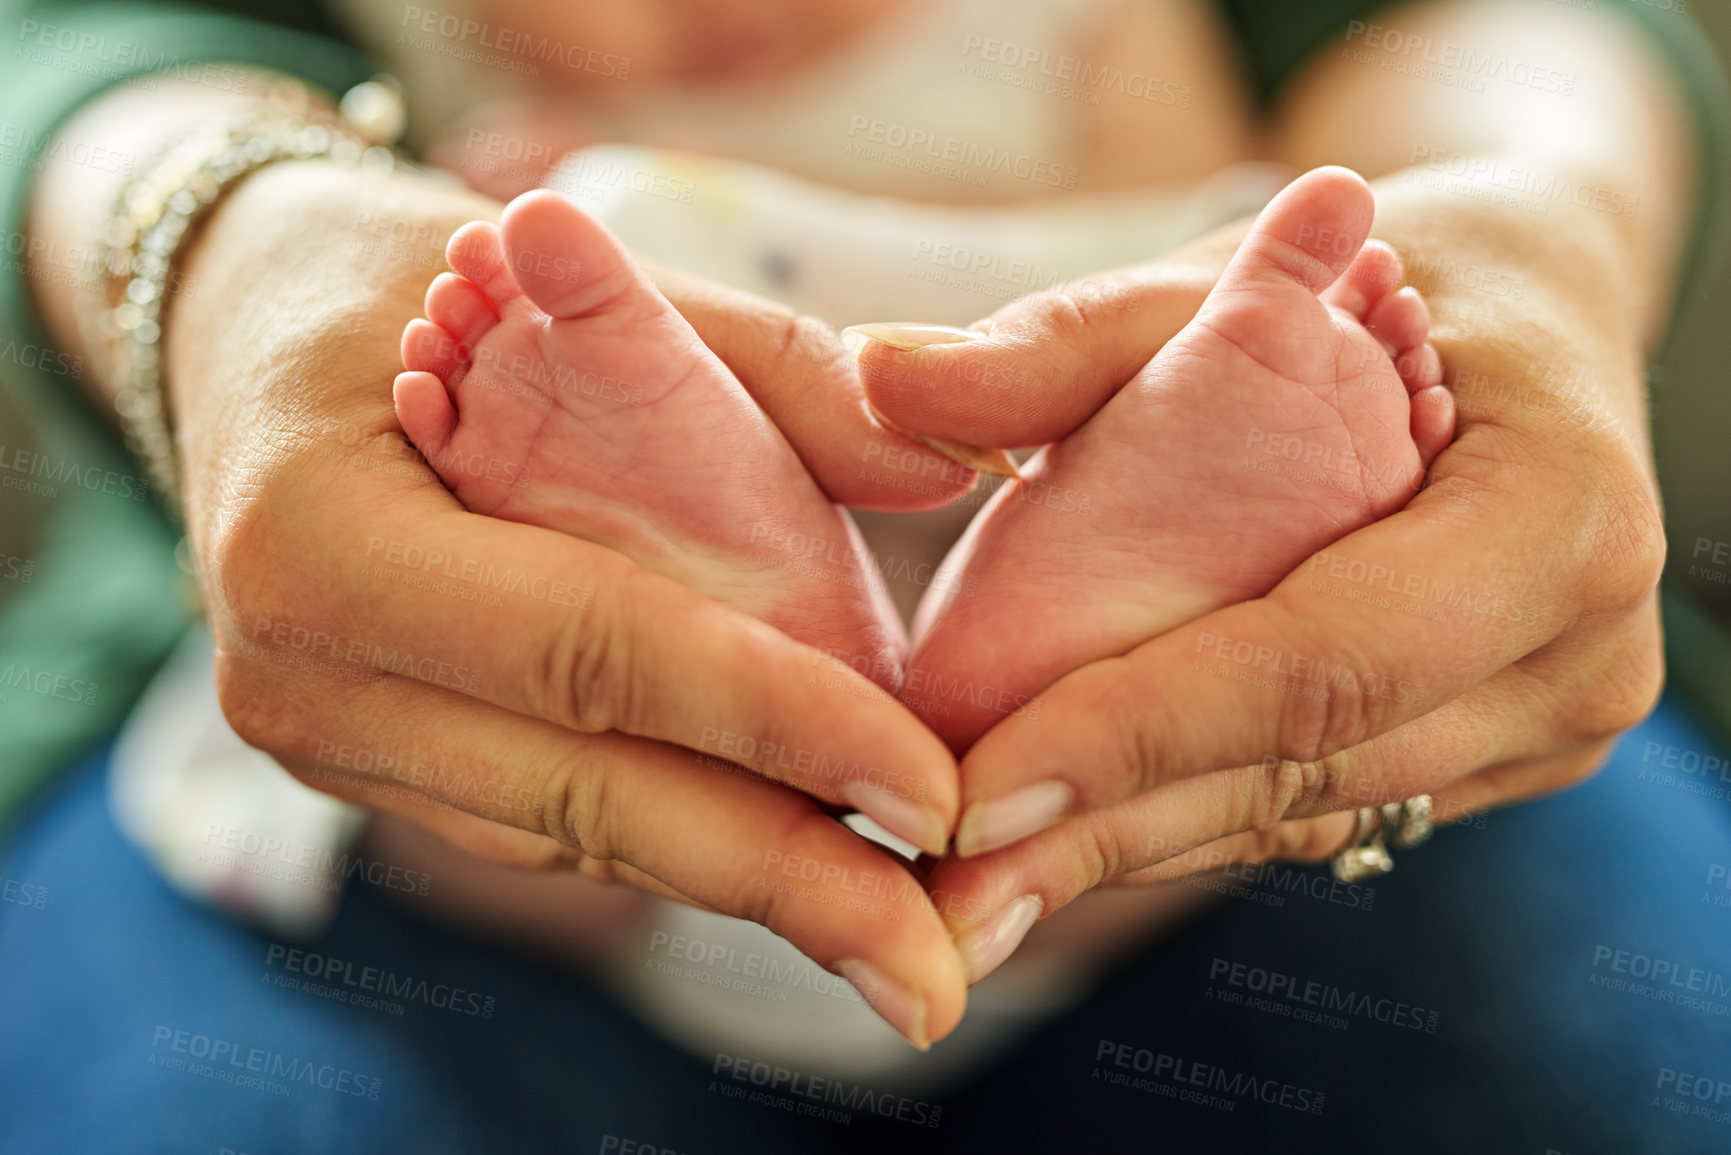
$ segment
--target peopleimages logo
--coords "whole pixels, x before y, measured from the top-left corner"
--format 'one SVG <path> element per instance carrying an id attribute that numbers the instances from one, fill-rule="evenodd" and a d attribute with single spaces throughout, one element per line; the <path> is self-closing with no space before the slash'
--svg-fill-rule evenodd
<path id="1" fill-rule="evenodd" d="M 1617 992 L 1720 1018 L 1731 1018 L 1731 975 L 1684 964 L 1674 960 L 1600 944 L 1595 947 L 1587 984 L 1609 992 Z"/>
<path id="2" fill-rule="evenodd" d="M 962 173 L 983 179 L 992 174 L 1016 178 L 1047 186 L 1075 189 L 1078 176 L 1077 167 L 937 133 L 930 129 L 882 120 L 864 115 L 853 115 L 850 120 L 848 135 L 852 139 L 863 135 L 865 140 L 849 143 L 845 155 L 858 155 L 866 159 L 884 159 L 885 152 L 956 166 Z"/>
<path id="3" fill-rule="evenodd" d="M 87 466 L 62 458 L 52 458 L 42 453 L 0 444 L 0 474 L 16 474 L 3 478 L 7 488 L 26 488 L 43 496 L 55 497 L 59 486 L 70 485 L 96 492 L 142 502 L 150 495 L 148 484 L 142 479 L 98 466 Z M 28 367 L 40 367 L 52 372 L 61 371 L 44 362 L 34 361 L 18 351 L 13 343 L 0 348 L 0 361 L 15 361 Z M 16 484 L 27 478 L 38 482 L 34 487 Z M 73 365 L 81 372 L 82 360 Z"/>
<path id="4" fill-rule="evenodd" d="M 702 985 L 719 987 L 781 1003 L 788 1003 L 788 991 L 802 990 L 856 1004 L 864 1000 L 849 982 L 820 968 L 804 957 L 786 960 L 752 952 L 741 953 L 737 948 L 655 929 L 652 933 L 646 969 L 668 976 L 685 978 Z"/>
<path id="5" fill-rule="evenodd" d="M 1236 860 L 1214 846 L 1187 846 L 1183 841 L 1158 838 L 1151 840 L 1146 853 L 1152 861 L 1175 860 L 1193 873 L 1178 880 L 1181 884 L 1274 907 L 1284 907 L 1286 895 L 1293 894 L 1367 913 L 1374 911 L 1375 887 L 1343 882 L 1303 865 L 1272 862 L 1253 863 Z"/>
<path id="6" fill-rule="evenodd" d="M 853 1122 L 850 1112 L 864 1111 L 876 1116 L 936 1129 L 941 1123 L 943 1106 L 822 1076 L 812 1075 L 744 1057 L 716 1053 L 709 1090 L 799 1114 L 846 1124 Z M 726 1080 L 743 1086 L 730 1086 Z M 747 1086 L 761 1089 L 749 1092 Z"/>
<path id="7" fill-rule="evenodd" d="M 1228 662 L 1260 684 L 1289 693 L 1306 690 L 1324 697 L 1335 691 L 1405 704 L 1422 700 L 1424 694 L 1421 688 L 1407 681 L 1310 656 L 1295 654 L 1211 633 L 1200 633 L 1193 652 L 1200 655 L 1206 651 L 1209 658 L 1222 663 Z M 1198 661 L 1192 664 L 1192 670 L 1216 674 L 1225 667 L 1204 665 Z"/>
<path id="8" fill-rule="evenodd" d="M 1232 1110 L 1239 1101 L 1249 1100 L 1302 1113 L 1322 1115 L 1327 1096 L 1325 1092 L 1243 1072 L 1230 1072 L 1222 1067 L 1102 1038 L 1097 1045 L 1093 1075 L 1095 1080 L 1218 1109 Z M 1141 1079 L 1122 1072 L 1133 1072 L 1146 1077 Z"/>
<path id="9" fill-rule="evenodd" d="M 1495 80 L 1563 96 L 1573 96 L 1578 76 L 1458 42 L 1437 41 L 1434 37 L 1358 20 L 1350 20 L 1346 37 L 1348 47 L 1342 49 L 1342 57 L 1350 56 L 1353 42 L 1360 42 L 1366 48 L 1380 51 L 1406 67 L 1394 69 L 1424 78 L 1439 78 L 1451 74 L 1472 82 L 1468 87 L 1472 91 L 1483 91 L 1485 80 Z"/>
<path id="10" fill-rule="evenodd" d="M 1660 1090 L 1703 1101 L 1710 1100 L 1716 1104 L 1724 1104 L 1731 1099 L 1731 1081 L 1702 1075 L 1683 1072 L 1667 1067 L 1660 1067 L 1655 1087 Z"/>
<path id="11" fill-rule="evenodd" d="M 42 886 L 10 878 L 0 878 L 0 902 L 4 902 L 37 909 L 45 909 L 47 903 L 48 889 Z"/>
<path id="12" fill-rule="evenodd" d="M 267 969 L 280 967 L 283 971 L 328 984 L 334 983 L 358 992 L 406 1002 L 413 1002 L 467 1016 L 490 1019 L 495 1015 L 496 998 L 445 983 L 436 983 L 371 966 L 358 966 L 346 960 L 272 943 L 267 950 Z"/>
<path id="13" fill-rule="evenodd" d="M 930 898 L 920 883 L 905 871 L 877 872 L 860 871 L 835 863 L 771 849 L 765 851 L 763 862 L 764 885 L 778 893 L 791 894 L 832 905 L 845 905 L 863 912 L 886 913 L 866 902 L 846 902 L 844 896 L 880 901 L 895 907 L 924 907 Z"/>
<path id="14" fill-rule="evenodd" d="M 1698 967 L 1687 967 L 1675 961 L 1599 944 L 1595 946 L 1592 965 L 1596 971 L 1602 966 L 1608 971 L 1687 992 L 1723 998 L 1731 995 L 1731 977 L 1722 972 L 1705 970 Z"/>
<path id="15" fill-rule="evenodd" d="M 454 47 L 473 44 L 476 48 L 467 53 L 443 48 L 444 54 L 481 63 L 496 59 L 482 56 L 478 50 L 489 50 L 527 62 L 559 65 L 569 70 L 587 72 L 606 78 L 624 80 L 630 76 L 631 58 L 578 45 L 568 45 L 561 41 L 446 13 L 408 6 L 403 9 L 400 37 L 415 33 L 428 37 L 438 36 Z M 539 75 L 538 69 L 528 67 L 528 75 Z M 425 43 L 408 42 L 415 47 L 427 47 Z"/>
<path id="16" fill-rule="evenodd" d="M 1099 92 L 1109 92 L 1139 100 L 1188 109 L 1193 93 L 1192 87 L 1111 66 L 1094 64 L 1083 59 L 971 33 L 964 37 L 961 56 L 976 57 L 982 63 L 969 70 L 969 74 L 1096 105 L 1100 103 Z M 1009 78 L 1016 72 L 1027 78 L 1018 84 Z M 1009 72 L 993 69 L 994 64 Z"/>
<path id="17" fill-rule="evenodd" d="M 290 1085 L 299 1084 L 376 1101 L 382 1088 L 382 1080 L 330 1064 L 312 1062 L 280 1052 L 159 1024 L 153 1031 L 150 1065 L 286 1096 Z"/>
<path id="18" fill-rule="evenodd" d="M 1721 1077 L 1662 1066 L 1657 1069 L 1654 1095 L 1649 1105 L 1669 1112 L 1724 1125 L 1731 1124 L 1731 1081 Z"/>
<path id="19" fill-rule="evenodd" d="M 697 749 L 758 771 L 776 769 L 786 774 L 844 784 L 860 782 L 871 789 L 903 798 L 923 800 L 926 787 L 898 771 L 863 765 L 838 752 L 833 756 L 827 753 L 798 748 L 707 725 L 702 732 Z"/>
<path id="20" fill-rule="evenodd" d="M 171 73 L 184 80 L 230 92 L 246 92 L 249 79 L 238 66 L 217 65 L 197 60 L 184 61 L 177 55 L 136 43 L 100 36 L 76 27 L 54 25 L 28 19 L 21 22 L 17 39 L 28 46 L 28 60 L 67 68 L 81 74 L 116 78 L 133 73 L 150 91 L 163 74 Z M 58 59 L 49 52 L 61 54 Z"/>
<path id="21" fill-rule="evenodd" d="M 236 827 L 208 823 L 201 861 L 236 862 L 247 859 L 275 861 L 292 870 L 315 871 L 328 876 L 328 889 L 339 889 L 343 880 L 360 879 L 381 888 L 422 895 L 429 892 L 431 875 L 354 854 L 337 854 L 330 847 L 297 842 Z M 288 881 L 294 881 L 293 877 L 276 875 Z"/>
<path id="22" fill-rule="evenodd" d="M 6 702 L 10 691 L 22 690 L 43 696 L 87 706 L 94 705 L 100 684 L 31 668 L 13 663 L 0 670 L 0 703 Z"/>
<path id="23" fill-rule="evenodd" d="M 1262 1010 L 1305 1021 L 1315 1021 L 1335 1029 L 1347 1029 L 1347 1018 L 1357 1018 L 1430 1034 L 1436 1033 L 1440 1012 L 1391 998 L 1377 997 L 1279 971 L 1214 957 L 1208 975 L 1211 984 L 1220 983 L 1224 989 L 1209 986 L 1206 998 Z"/>

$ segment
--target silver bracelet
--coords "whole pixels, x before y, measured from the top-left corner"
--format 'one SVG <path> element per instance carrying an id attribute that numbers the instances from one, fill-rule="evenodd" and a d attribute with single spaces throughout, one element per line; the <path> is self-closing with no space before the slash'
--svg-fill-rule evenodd
<path id="1" fill-rule="evenodd" d="M 318 158 L 381 175 L 394 171 L 401 161 L 388 144 L 400 133 L 403 121 L 402 98 L 394 80 L 383 76 L 352 89 L 342 100 L 343 121 L 318 119 L 309 94 L 297 85 L 261 102 L 255 114 L 239 121 L 206 124 L 173 141 L 138 169 L 125 186 L 101 236 L 102 268 L 109 289 L 96 319 L 96 334 L 109 345 L 112 399 L 129 447 L 141 461 L 161 501 L 172 515 L 179 517 L 179 472 L 165 405 L 160 350 L 166 304 L 173 293 L 176 257 L 194 225 L 243 178 L 276 161 Z"/>

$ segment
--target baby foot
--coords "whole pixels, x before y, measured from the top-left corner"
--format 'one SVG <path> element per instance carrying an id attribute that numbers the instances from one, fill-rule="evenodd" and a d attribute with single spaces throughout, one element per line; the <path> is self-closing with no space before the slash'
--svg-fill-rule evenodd
<path id="1" fill-rule="evenodd" d="M 644 567 L 757 617 L 802 642 L 837 653 L 893 691 L 905 649 L 899 623 L 849 516 L 824 495 L 782 436 L 733 376 L 602 226 L 555 192 L 531 192 L 508 205 L 499 226 L 477 221 L 457 231 L 446 250 L 453 273 L 441 274 L 426 293 L 426 318 L 408 324 L 394 396 L 402 428 L 454 494 L 473 512 L 553 529 L 613 548 Z"/>
<path id="2" fill-rule="evenodd" d="M 1356 173 L 1332 167 L 1299 177 L 1264 210 L 1195 318 L 1080 429 L 1043 451 L 997 493 L 952 552 L 918 616 L 904 699 L 959 751 L 1008 713 L 1032 708 L 1035 696 L 1058 677 L 1090 661 L 1111 656 L 1214 609 L 1264 595 L 1314 551 L 1401 508 L 1418 490 L 1431 461 L 1453 437 L 1454 407 L 1428 336 L 1429 314 L 1416 289 L 1398 289 L 1403 269 L 1392 248 L 1366 240 L 1374 214 L 1373 193 Z"/>

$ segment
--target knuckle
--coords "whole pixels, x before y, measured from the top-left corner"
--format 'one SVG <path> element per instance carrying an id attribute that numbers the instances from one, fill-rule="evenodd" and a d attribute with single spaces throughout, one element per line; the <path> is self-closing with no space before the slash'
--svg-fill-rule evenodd
<path id="1" fill-rule="evenodd" d="M 242 632 L 268 613 L 261 603 L 261 584 L 258 579 L 265 566 L 278 559 L 277 536 L 268 514 L 257 514 L 246 508 L 236 508 L 240 503 L 224 499 L 224 510 L 198 538 L 203 538 L 202 563 L 199 568 L 214 617 L 220 626 L 225 620 Z M 286 566 L 276 572 L 293 574 L 293 570 Z M 286 587 L 291 582 L 272 583 Z"/>
<path id="2" fill-rule="evenodd" d="M 1095 347 L 1098 339 L 1098 307 L 1086 294 L 1072 291 L 1068 286 L 1054 286 L 1032 295 L 1006 308 L 992 320 L 990 333 L 996 346 L 990 378 L 1002 394 L 998 401 L 1029 417 L 1055 408 L 1065 391 L 1061 386 L 1074 380 L 1077 374 L 1076 351 Z"/>
<path id="3" fill-rule="evenodd" d="M 981 927 L 994 916 L 997 909 L 992 903 L 998 876 L 990 863 L 974 859 L 950 859 L 946 860 L 932 872 L 925 885 L 930 902 L 954 933 Z M 1048 895 L 1041 895 L 1049 910 L 1057 908 Z"/>
<path id="4" fill-rule="evenodd" d="M 213 667 L 218 704 L 230 727 L 248 745 L 280 758 L 292 757 L 303 752 L 311 728 L 292 706 L 294 695 L 283 692 L 278 680 L 263 669 L 258 660 L 218 648 Z"/>
<path id="5" fill-rule="evenodd" d="M 1582 740 L 1608 738 L 1623 733 L 1637 725 L 1650 713 L 1651 705 L 1644 696 L 1626 693 L 1608 693 L 1604 695 L 1593 695 L 1578 704 L 1569 721 L 1569 730 L 1574 737 Z"/>
<path id="6" fill-rule="evenodd" d="M 1581 569 L 1587 580 L 1586 597 L 1597 606 L 1616 612 L 1630 610 L 1647 599 L 1658 585 L 1665 564 L 1666 542 L 1658 500 L 1648 481 L 1635 469 L 1614 470 L 1610 479 L 1588 489 L 1588 524 L 1582 542 L 1592 562 Z"/>
<path id="7" fill-rule="evenodd" d="M 1128 869 L 1138 868 L 1146 863 L 1128 862 L 1121 842 L 1112 831 L 1100 825 L 1085 822 L 1077 824 L 1080 828 L 1075 843 L 1078 866 L 1077 874 L 1079 883 L 1076 892 L 1080 893 L 1117 877 Z"/>
<path id="8" fill-rule="evenodd" d="M 725 900 L 718 908 L 726 914 L 761 926 L 791 941 L 796 937 L 794 930 L 798 923 L 798 913 L 789 908 L 791 902 L 800 901 L 774 885 L 762 885 L 762 877 L 742 878 L 727 888 Z"/>
<path id="9" fill-rule="evenodd" d="M 1098 302 L 1068 286 L 1059 286 L 1042 291 L 1030 301 L 1028 315 L 1034 323 L 1024 335 L 1035 349 L 1055 358 L 1068 349 L 1088 349 L 1094 344 L 1099 326 Z"/>
<path id="10" fill-rule="evenodd" d="M 529 678 L 528 697 L 542 717 L 585 733 L 599 733 L 614 729 L 632 730 L 638 697 L 634 688 L 636 668 L 623 617 L 610 596 L 601 593 L 587 609 L 568 614 L 541 641 L 538 655 L 524 666 Z"/>
<path id="11" fill-rule="evenodd" d="M 1663 641 L 1656 629 L 1649 642 L 1637 646 L 1630 656 L 1631 666 L 1631 693 L 1626 724 L 1619 728 L 1619 733 L 1631 729 L 1649 717 L 1656 708 L 1664 691 L 1666 676 Z"/>
<path id="12" fill-rule="evenodd" d="M 1038 314 L 1055 335 L 1061 338 L 1085 338 L 1095 327 L 1096 318 L 1093 311 L 1093 303 L 1087 294 L 1076 292 L 1071 285 L 1061 285 L 1043 291 L 1036 299 L 1035 304 Z"/>
<path id="13" fill-rule="evenodd" d="M 563 781 L 560 789 L 544 791 L 544 830 L 559 842 L 580 852 L 586 861 L 609 862 L 618 857 L 615 819 L 609 808 L 608 769 L 584 753 L 571 754 L 559 771 Z"/>
<path id="14" fill-rule="evenodd" d="M 765 832 L 760 844 L 765 853 L 756 858 L 714 863 L 705 876 L 717 897 L 715 904 L 720 911 L 758 924 L 797 943 L 801 929 L 807 927 L 829 907 L 826 894 L 818 894 L 822 884 L 788 887 L 773 872 L 769 852 L 776 849 L 827 862 L 834 857 L 818 847 L 835 845 L 827 840 L 829 819 L 803 806 L 784 815 Z"/>
<path id="15" fill-rule="evenodd" d="M 310 566 L 304 528 L 296 522 L 297 510 L 307 506 L 304 493 L 288 494 L 289 490 L 303 489 L 307 479 L 322 477 L 322 470 L 295 472 L 293 462 L 300 461 L 304 468 L 318 463 L 306 461 L 307 440 L 284 434 L 281 446 L 267 450 L 251 443 L 228 447 L 214 478 L 189 496 L 189 528 L 205 593 L 215 611 L 222 611 L 244 622 L 250 622 L 262 590 L 279 592 L 321 587 L 322 583 L 297 580 Z"/>
<path id="16" fill-rule="evenodd" d="M 1377 712 L 1359 677 L 1331 679 L 1314 687 L 1314 692 L 1284 694 L 1280 708 L 1275 755 L 1283 762 L 1306 764 L 1318 763 L 1373 736 Z"/>
<path id="17" fill-rule="evenodd" d="M 772 305 L 767 312 L 764 319 L 768 331 L 766 345 L 772 352 L 773 359 L 779 364 L 798 358 L 806 337 L 804 318 L 793 309 L 780 305 Z"/>
<path id="18" fill-rule="evenodd" d="M 542 872 L 561 871 L 580 872 L 583 859 L 581 854 L 550 840 L 531 841 L 513 838 L 503 838 L 488 824 L 469 821 L 467 812 L 457 811 L 457 821 L 440 821 L 433 829 L 438 836 L 471 857 L 490 863 L 515 869 Z"/>
<path id="19" fill-rule="evenodd" d="M 1569 707 L 1568 729 L 1578 740 L 1607 740 L 1632 729 L 1646 719 L 1657 706 L 1665 683 L 1663 645 L 1656 629 L 1643 629 L 1639 638 L 1619 648 L 1602 666 L 1599 677 L 1588 683 L 1584 693 L 1577 694 Z"/>
<path id="20" fill-rule="evenodd" d="M 777 365 L 790 372 L 795 366 L 808 365 L 823 368 L 846 361 L 846 355 L 832 327 L 818 318 L 778 306 L 771 321 L 771 345 Z"/>
<path id="21" fill-rule="evenodd" d="M 1175 730 L 1165 710 L 1166 700 L 1158 695 L 1143 695 L 1129 669 L 1125 667 L 1124 672 L 1093 688 L 1099 699 L 1097 717 L 1112 720 L 1099 746 L 1103 776 L 1116 777 L 1129 785 L 1128 793 L 1142 793 L 1162 785 L 1168 767 L 1162 753 L 1172 747 Z"/>
<path id="22" fill-rule="evenodd" d="M 1337 793 L 1338 774 L 1327 760 L 1305 762 L 1283 759 L 1270 759 L 1250 779 L 1244 826 L 1260 836 L 1283 828 L 1289 819 L 1304 816 L 1324 807 Z"/>
<path id="23" fill-rule="evenodd" d="M 1580 756 L 1566 760 L 1544 786 L 1546 792 L 1566 790 L 1582 783 L 1596 775 L 1606 762 L 1615 748 L 1614 737 L 1590 743 Z"/>
<path id="24" fill-rule="evenodd" d="M 266 715 L 271 712 L 265 708 L 264 679 L 258 676 L 257 664 L 220 647 L 215 654 L 213 671 L 217 700 L 224 717 L 239 736 L 251 745 L 263 747 L 260 739 L 267 738 L 268 722 Z"/>
<path id="25" fill-rule="evenodd" d="M 1266 640 L 1269 651 L 1290 658 L 1291 670 L 1273 676 L 1283 678 L 1273 712 L 1272 755 L 1283 762 L 1318 763 L 1374 737 L 1399 710 L 1423 691 L 1379 671 L 1377 662 L 1358 650 L 1355 637 L 1335 631 L 1300 614 L 1288 612 L 1280 632 Z"/>

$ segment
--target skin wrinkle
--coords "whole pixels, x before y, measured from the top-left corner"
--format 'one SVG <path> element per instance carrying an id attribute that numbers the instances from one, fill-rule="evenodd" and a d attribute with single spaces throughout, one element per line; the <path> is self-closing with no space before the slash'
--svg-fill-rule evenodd
<path id="1" fill-rule="evenodd" d="M 1572 266 L 1567 259 L 1546 267 L 1541 264 L 1545 239 L 1538 235 L 1541 230 L 1535 228 L 1531 237 L 1516 233 L 1504 250 L 1485 244 L 1484 238 L 1471 236 L 1469 229 L 1461 224 L 1463 217 L 1456 212 L 1461 206 L 1450 204 L 1446 195 L 1425 200 L 1414 198 L 1407 203 L 1419 206 L 1431 204 L 1440 216 L 1452 221 L 1455 230 L 1452 236 L 1447 223 L 1432 228 L 1427 236 L 1431 246 L 1422 251 L 1464 254 L 1462 259 L 1471 259 L 1475 245 L 1480 253 L 1522 252 L 1525 263 L 1515 266 L 1529 272 L 1530 279 L 1534 282 L 1533 298 L 1542 298 L 1547 292 L 1544 281 L 1557 280 L 1560 294 L 1566 294 L 1572 287 L 1571 280 L 1598 281 L 1607 290 L 1588 307 L 1596 307 L 1607 323 L 1596 328 L 1588 327 L 1596 339 L 1602 338 L 1603 348 L 1594 350 L 1587 362 L 1593 364 L 1610 363 L 1616 366 L 1612 373 L 1619 377 L 1626 375 L 1628 358 L 1619 354 L 1615 348 L 1628 335 L 1629 323 L 1615 312 L 1619 307 L 1634 312 L 1629 302 L 1639 300 L 1641 290 L 1630 282 L 1635 278 L 1620 278 L 1618 270 L 1627 266 L 1623 262 L 1645 259 L 1652 260 L 1655 246 L 1625 243 L 1607 259 Z M 1639 397 L 1632 399 L 1623 391 L 1621 379 L 1590 386 L 1608 391 L 1604 403 L 1620 421 L 1621 428 L 1611 428 L 1595 435 L 1603 439 L 1598 448 L 1608 462 L 1620 461 L 1628 469 L 1631 443 L 1635 445 L 1633 472 L 1643 472 L 1650 467 L 1638 455 L 1644 450 L 1645 434 L 1641 419 Z M 1592 751 L 1571 750 L 1532 768 L 1528 773 L 1551 780 L 1582 772 L 1581 767 L 1590 761 Z M 1554 442 L 1534 437 L 1529 429 L 1526 436 L 1505 438 L 1506 446 L 1535 460 L 1541 459 L 1541 451 L 1553 445 L 1566 448 L 1580 442 L 1559 439 Z M 217 415 L 213 408 L 207 408 L 200 417 L 182 428 L 211 427 L 224 432 L 245 428 L 246 423 L 234 411 Z M 202 444 L 195 436 L 187 444 L 188 455 L 198 461 L 241 459 L 217 446 Z M 1526 501 L 1537 505 L 1547 500 L 1558 503 L 1558 493 L 1567 498 L 1567 491 L 1551 490 L 1548 494 L 1537 492 L 1523 496 Z M 1522 335 L 1524 339 L 1507 341 L 1507 351 L 1517 358 L 1523 349 L 1544 348 Z M 1463 326 L 1461 331 L 1466 338 L 1482 338 L 1487 331 L 1485 324 Z M 1630 576 L 1629 580 L 1638 584 L 1641 559 L 1622 567 Z M 1493 302 L 1480 299 L 1472 302 L 1483 316 L 1493 316 Z M 1503 378 L 1512 381 L 1525 381 L 1526 362 L 1510 362 L 1520 371 Z M 1553 467 L 1542 480 L 1554 485 L 1564 479 L 1563 470 Z M 1480 498 L 1494 502 L 1501 487 L 1487 484 Z M 1498 772 L 1495 776 L 1499 782 L 1517 780 L 1522 774 Z M 268 480 L 280 478 L 285 471 L 278 462 L 277 467 L 266 471 Z M 310 416 L 318 411 L 317 406 L 308 400 L 302 404 L 303 415 Z M 322 381 L 313 380 L 306 383 L 310 395 L 324 388 Z M 1630 222 L 1615 222 L 1631 235 L 1638 225 Z M 1573 321 L 1581 315 L 1565 307 L 1560 314 L 1571 314 L 1561 319 Z M 1644 543 L 1633 536 L 1631 548 L 1640 551 Z M 1576 614 L 1590 614 L 1593 608 L 1583 603 Z M 1539 421 L 1538 414 L 1532 414 L 1525 420 L 1528 427 Z M 212 471 L 217 476 L 209 484 L 222 485 L 221 471 Z M 1463 301 L 1472 301 L 1464 290 L 1453 295 Z M 1133 860 L 1127 856 L 1121 861 L 1113 861 L 1115 867 L 1129 864 Z M 1618 639 L 1609 644 L 1613 650 L 1628 644 Z M 1616 540 L 1616 531 L 1606 527 L 1607 540 Z M 1638 688 L 1643 679 L 1635 672 L 1630 677 Z M 321 314 L 315 309 L 305 315 L 305 319 L 315 319 Z M 210 504 L 211 492 L 202 495 L 207 508 Z M 304 356 L 307 350 L 293 350 L 292 356 Z M 185 407 L 177 400 L 177 417 Z M 1608 617 L 1615 612 L 1606 606 L 1603 611 Z M 1493 801 L 1505 796 L 1493 793 L 1489 796 Z M 295 270 L 298 280 L 307 270 Z M 1598 354 L 1611 351 L 1612 356 L 1601 358 Z M 248 462 L 247 468 L 257 471 L 259 467 Z M 1579 596 L 1588 596 L 1589 592 L 1584 586 Z M 1436 319 L 1440 334 L 1443 317 Z M 1639 648 L 1644 654 L 1650 647 L 1644 644 Z M 1493 228 L 1489 236 L 1494 241 L 1497 233 Z M 1523 415 L 1515 414 L 1515 422 L 1520 423 Z M 1608 241 L 1599 248 L 1614 248 Z M 1634 492 L 1632 500 L 1639 501 L 1640 495 Z M 1598 278 L 1590 271 L 1595 268 L 1599 270 Z M 1520 793 L 1519 788 L 1509 791 L 1511 795 Z M 240 361 L 232 358 L 229 368 Z M 224 354 L 233 358 L 233 349 Z M 222 499 L 220 492 L 216 498 L 218 504 Z M 1053 909 L 1055 904 L 1049 903 L 1048 910 Z M 1602 235 L 1592 229 L 1594 236 Z M 1432 504 L 1442 505 L 1440 499 Z M 1603 279 L 1608 272 L 1609 282 Z"/>
<path id="2" fill-rule="evenodd" d="M 1311 697 L 1283 693 L 1275 752 L 1282 759 L 1311 763 L 1359 744 L 1377 730 L 1372 719 L 1376 708 L 1367 704 L 1356 678 L 1350 691 L 1331 683 L 1319 706 Z M 1362 654 L 1349 652 L 1340 637 L 1332 636 L 1325 641 L 1312 633 L 1317 627 L 1307 618 L 1289 617 L 1288 624 L 1304 647 L 1296 651 L 1306 656 L 1319 655 L 1332 668 L 1344 668 L 1363 673 L 1385 674 Z"/>
<path id="3" fill-rule="evenodd" d="M 543 831 L 564 844 L 575 846 L 584 856 L 599 861 L 610 861 L 620 856 L 613 851 L 615 839 L 608 829 L 609 820 L 616 811 L 607 805 L 611 780 L 604 774 L 584 774 L 577 768 L 564 770 L 565 789 L 557 795 L 548 795 L 564 800 L 555 826 L 550 826 Z M 585 756 L 580 752 L 574 752 L 572 756 L 579 759 Z"/>

